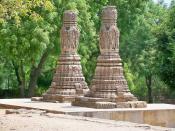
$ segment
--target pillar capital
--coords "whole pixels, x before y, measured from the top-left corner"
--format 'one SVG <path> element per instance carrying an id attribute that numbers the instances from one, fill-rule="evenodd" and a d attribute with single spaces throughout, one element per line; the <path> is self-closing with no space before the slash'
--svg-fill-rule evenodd
<path id="1" fill-rule="evenodd" d="M 115 6 L 107 6 L 103 8 L 101 16 L 102 20 L 102 23 L 116 23 L 117 15 L 117 11 Z"/>
<path id="2" fill-rule="evenodd" d="M 77 13 L 75 11 L 69 10 L 64 12 L 63 21 L 63 25 L 61 29 L 61 53 L 64 54 L 68 54 L 72 53 L 75 54 L 77 50 L 78 46 L 79 38 L 79 34 L 80 36 L 79 30 L 77 26 Z"/>
<path id="3" fill-rule="evenodd" d="M 118 53 L 119 49 L 119 33 L 118 29 L 116 25 L 117 11 L 115 6 L 107 6 L 103 8 L 102 13 L 102 24 L 100 30 L 100 50 L 102 54 L 114 53 Z"/>
<path id="4" fill-rule="evenodd" d="M 63 21 L 64 24 L 77 24 L 77 13 L 76 12 L 71 10 L 68 10 L 64 12 Z"/>

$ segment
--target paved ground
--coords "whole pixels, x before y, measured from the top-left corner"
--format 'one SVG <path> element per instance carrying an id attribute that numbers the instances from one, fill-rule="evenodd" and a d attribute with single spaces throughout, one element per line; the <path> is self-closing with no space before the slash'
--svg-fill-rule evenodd
<path id="1" fill-rule="evenodd" d="M 57 114 L 46 113 L 42 111 L 30 110 L 21 109 L 19 110 L 11 110 L 7 112 L 11 114 L 5 114 L 5 110 L 1 109 L 0 110 L 0 131 L 119 131 L 169 131 L 173 131 L 173 129 L 170 129 L 161 127 L 157 127 L 144 124 L 139 124 L 127 122 L 114 121 L 110 120 L 105 120 L 101 119 L 93 118 L 78 117 L 65 115 Z"/>
<path id="2" fill-rule="evenodd" d="M 151 110 L 158 110 L 171 109 L 175 109 L 175 105 L 167 104 L 149 104 L 148 103 L 147 108 L 123 108 L 107 109 L 97 109 L 81 107 L 71 106 L 71 103 L 58 103 L 44 102 L 40 102 L 32 101 L 29 99 L 0 99 L 0 107 L 3 104 L 12 105 L 16 106 L 16 105 L 20 107 L 26 107 L 40 109 L 45 109 L 53 111 L 64 112 L 81 112 L 98 111 L 128 111 Z"/>
<path id="3" fill-rule="evenodd" d="M 71 103 L 60 103 L 40 102 L 34 102 L 29 99 L 0 99 L 0 109 L 4 108 L 24 108 L 37 109 L 44 110 L 51 113 L 64 114 L 72 115 L 77 116 L 83 116 L 97 118 L 98 118 L 121 121 L 128 121 L 138 123 L 145 123 L 156 126 L 170 127 L 175 128 L 175 105 L 167 104 L 148 104 L 148 108 L 125 108 L 105 109 L 97 109 L 81 107 L 71 106 Z"/>

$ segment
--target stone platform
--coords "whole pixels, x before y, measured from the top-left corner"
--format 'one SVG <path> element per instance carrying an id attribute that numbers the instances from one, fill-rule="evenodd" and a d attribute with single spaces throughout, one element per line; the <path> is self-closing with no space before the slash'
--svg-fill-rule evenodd
<path id="1" fill-rule="evenodd" d="M 71 106 L 71 103 L 55 103 L 43 102 L 31 101 L 31 99 L 0 99 L 0 108 L 13 108 L 17 109 L 22 108 L 31 109 L 35 109 L 44 110 L 48 112 L 56 113 L 61 114 L 65 114 L 77 116 L 93 117 L 96 118 L 107 119 L 121 121 L 127 121 L 144 124 L 148 124 L 158 126 L 172 127 L 171 128 L 175 127 L 175 105 L 167 104 L 148 104 L 146 108 L 124 108 L 104 109 L 99 109 L 89 108 L 83 107 Z"/>

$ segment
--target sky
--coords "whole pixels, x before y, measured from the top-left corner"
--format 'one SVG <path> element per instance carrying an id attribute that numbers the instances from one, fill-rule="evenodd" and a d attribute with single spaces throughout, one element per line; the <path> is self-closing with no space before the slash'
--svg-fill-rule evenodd
<path id="1" fill-rule="evenodd" d="M 172 0 L 164 0 L 164 4 L 165 3 L 168 5 L 170 5 L 171 1 Z M 160 0 L 153 0 L 154 2 L 158 2 Z"/>

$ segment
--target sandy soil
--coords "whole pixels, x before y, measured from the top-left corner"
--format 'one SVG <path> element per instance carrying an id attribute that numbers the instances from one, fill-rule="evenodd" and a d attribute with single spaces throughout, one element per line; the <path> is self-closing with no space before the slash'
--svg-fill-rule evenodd
<path id="1" fill-rule="evenodd" d="M 47 113 L 43 111 L 31 110 L 20 109 L 18 110 L 8 110 L 0 109 L 0 131 L 171 131 L 175 130 L 175 129 L 170 129 L 161 127 L 157 127 L 144 124 L 139 124 L 127 122 L 123 122 L 117 121 L 98 119 L 94 118 L 79 117 L 64 115 Z M 5 112 L 6 110 L 7 114 Z"/>

